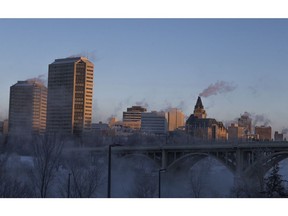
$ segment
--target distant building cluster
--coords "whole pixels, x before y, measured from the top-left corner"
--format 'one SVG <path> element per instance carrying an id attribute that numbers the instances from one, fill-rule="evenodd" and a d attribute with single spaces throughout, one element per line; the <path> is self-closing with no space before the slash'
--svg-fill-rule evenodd
<path id="1" fill-rule="evenodd" d="M 36 79 L 32 79 L 24 81 L 19 81 L 10 87 L 9 116 L 7 120 L 0 122 L 0 134 L 22 135 L 33 134 L 56 133 L 71 135 L 81 136 L 88 133 L 105 135 L 109 136 L 120 135 L 126 136 L 137 133 L 152 135 L 164 135 L 177 131 L 188 135 L 196 140 L 235 141 L 244 141 L 251 140 L 268 141 L 272 140 L 272 130 L 271 126 L 256 126 L 252 127 L 252 120 L 249 114 L 245 113 L 233 123 L 226 128 L 222 122 L 212 118 L 207 118 L 207 114 L 202 102 L 201 97 L 198 97 L 194 110 L 187 120 L 183 112 L 177 108 L 171 108 L 165 111 L 147 111 L 147 108 L 140 106 L 136 106 L 129 107 L 123 113 L 122 120 L 118 121 L 115 117 L 110 118 L 109 122 L 92 123 L 93 80 L 94 72 L 94 64 L 84 57 L 73 57 L 69 58 L 57 59 L 49 65 L 48 74 L 48 86 L 46 87 L 43 83 Z M 284 138 L 282 134 L 275 131 L 274 138 L 275 141 L 283 141 Z"/>
<path id="2" fill-rule="evenodd" d="M 111 128 L 117 128 L 117 131 L 122 131 L 119 133 L 123 134 L 123 130 L 130 134 L 134 132 L 139 132 L 144 134 L 148 134 L 161 135 L 177 130 L 181 130 L 185 125 L 185 117 L 184 113 L 180 110 L 176 108 L 170 108 L 167 112 L 161 111 L 160 112 L 156 111 L 147 112 L 146 108 L 139 106 L 133 106 L 127 109 L 127 111 L 123 112 L 123 121 L 117 121 L 116 118 L 111 118 L 108 124 Z"/>

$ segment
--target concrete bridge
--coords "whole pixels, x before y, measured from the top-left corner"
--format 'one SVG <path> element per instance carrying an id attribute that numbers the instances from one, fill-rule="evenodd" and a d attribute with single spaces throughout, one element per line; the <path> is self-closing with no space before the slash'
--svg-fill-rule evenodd
<path id="1" fill-rule="evenodd" d="M 216 159 L 229 169 L 237 178 L 246 178 L 250 179 L 257 178 L 263 179 L 265 173 L 277 163 L 287 158 L 288 158 L 288 142 L 274 142 L 254 142 L 232 143 L 225 142 L 193 144 L 187 145 L 173 145 L 151 146 L 116 146 L 111 148 L 112 154 L 116 154 L 122 157 L 140 156 L 152 159 L 161 169 L 173 169 L 173 167 L 180 166 L 182 162 L 188 159 L 190 164 L 192 166 L 204 158 L 209 156 Z M 108 150 L 108 146 L 104 147 L 85 148 L 86 151 L 90 151 L 92 154 L 102 153 Z"/>

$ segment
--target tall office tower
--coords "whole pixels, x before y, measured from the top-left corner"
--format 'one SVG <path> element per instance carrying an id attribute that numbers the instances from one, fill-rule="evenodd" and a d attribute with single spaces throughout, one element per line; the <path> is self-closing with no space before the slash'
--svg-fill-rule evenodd
<path id="1" fill-rule="evenodd" d="M 184 113 L 180 110 L 176 108 L 173 108 L 168 111 L 168 129 L 169 131 L 173 131 L 180 127 L 181 127 L 185 126 L 184 117 L 185 119 Z"/>
<path id="2" fill-rule="evenodd" d="M 16 135 L 28 135 L 32 133 L 44 133 L 46 128 L 46 119 L 47 97 L 47 88 L 40 82 L 36 80 L 31 79 L 26 81 L 19 81 L 14 85 L 10 87 L 10 92 L 9 115 L 9 134 Z"/>
<path id="3" fill-rule="evenodd" d="M 123 125 L 130 128 L 135 129 L 140 129 L 141 127 L 141 115 L 142 113 L 147 111 L 146 108 L 144 108 L 140 106 L 132 106 L 131 108 L 127 108 L 127 112 L 123 112 Z"/>
<path id="4" fill-rule="evenodd" d="M 151 112 L 143 112 L 141 115 L 141 131 L 145 133 L 159 134 L 163 134 L 167 133 L 167 114 L 164 112 L 159 112 L 153 111 Z"/>
<path id="5" fill-rule="evenodd" d="M 71 58 L 57 59 L 49 65 L 48 84 L 47 116 L 47 132 L 52 133 L 73 134 L 78 135 L 91 130 L 92 118 L 92 108 L 93 86 L 94 64 L 84 57 L 75 57 Z"/>

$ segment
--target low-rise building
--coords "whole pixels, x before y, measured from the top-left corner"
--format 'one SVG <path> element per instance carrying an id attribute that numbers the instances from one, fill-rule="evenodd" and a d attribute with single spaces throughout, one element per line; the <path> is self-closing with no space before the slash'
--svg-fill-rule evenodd
<path id="1" fill-rule="evenodd" d="M 128 107 L 126 112 L 123 112 L 123 124 L 126 128 L 127 127 L 134 129 L 140 129 L 141 127 L 141 114 L 147 111 L 146 108 L 144 108 L 140 106 L 133 106 L 129 108 Z"/>
<path id="2" fill-rule="evenodd" d="M 143 133 L 152 134 L 163 134 L 167 133 L 167 123 L 168 125 L 167 118 L 167 114 L 164 112 L 159 112 L 154 111 L 150 112 L 143 112 L 141 115 L 141 130 Z"/>
<path id="3" fill-rule="evenodd" d="M 255 134 L 258 134 L 259 136 L 259 140 L 262 141 L 270 141 L 272 138 L 272 128 L 269 126 L 256 126 L 255 129 Z"/>
<path id="4" fill-rule="evenodd" d="M 274 136 L 274 141 L 283 141 L 284 139 L 283 133 L 279 133 L 278 131 L 275 131 Z"/>
<path id="5" fill-rule="evenodd" d="M 245 139 L 245 128 L 240 126 L 237 124 L 230 124 L 232 125 L 228 127 L 228 140 L 231 141 L 240 141 Z"/>

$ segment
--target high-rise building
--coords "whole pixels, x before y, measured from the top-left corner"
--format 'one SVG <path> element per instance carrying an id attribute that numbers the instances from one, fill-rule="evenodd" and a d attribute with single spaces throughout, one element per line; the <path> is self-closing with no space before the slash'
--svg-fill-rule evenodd
<path id="1" fill-rule="evenodd" d="M 94 64 L 84 57 L 75 57 L 71 58 L 57 59 L 49 65 L 48 84 L 47 116 L 47 131 L 50 133 L 54 133 L 73 134 L 80 135 L 84 132 L 91 130 L 92 118 L 92 108 L 93 86 Z"/>
<path id="2" fill-rule="evenodd" d="M 9 117 L 9 134 L 24 134 L 28 135 L 32 133 L 44 133 L 46 128 L 46 119 L 47 97 L 47 88 L 40 82 L 36 80 L 31 79 L 26 81 L 19 81 L 14 85 L 10 87 Z"/>
<path id="3" fill-rule="evenodd" d="M 147 111 L 147 109 L 140 106 L 132 106 L 131 108 L 127 108 L 127 112 L 123 112 L 123 125 L 130 128 L 135 129 L 140 129 L 141 127 L 141 114 Z"/>
<path id="4" fill-rule="evenodd" d="M 184 120 L 185 116 L 183 112 L 180 110 L 176 108 L 173 108 L 168 111 L 168 129 L 169 131 L 173 131 L 180 127 L 186 126 Z"/>
<path id="5" fill-rule="evenodd" d="M 141 115 L 141 130 L 143 133 L 156 134 L 165 134 L 167 131 L 167 114 L 164 112 L 159 112 L 153 111 L 151 112 L 143 112 Z"/>

